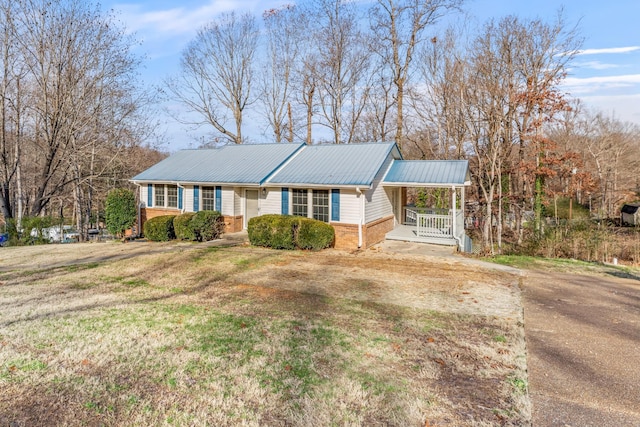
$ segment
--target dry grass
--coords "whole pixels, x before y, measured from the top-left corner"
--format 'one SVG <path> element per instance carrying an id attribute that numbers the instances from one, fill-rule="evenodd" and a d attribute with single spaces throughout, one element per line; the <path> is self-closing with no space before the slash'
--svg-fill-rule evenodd
<path id="1" fill-rule="evenodd" d="M 396 425 L 401 426 L 480 425 L 527 425 L 531 418 L 526 386 L 525 348 L 516 277 L 458 263 L 373 253 L 348 254 L 336 251 L 317 253 L 283 252 L 244 247 L 220 248 L 191 245 L 86 244 L 35 248 L 3 248 L 0 286 L 0 425 Z M 78 251 L 75 258 L 66 252 Z"/>

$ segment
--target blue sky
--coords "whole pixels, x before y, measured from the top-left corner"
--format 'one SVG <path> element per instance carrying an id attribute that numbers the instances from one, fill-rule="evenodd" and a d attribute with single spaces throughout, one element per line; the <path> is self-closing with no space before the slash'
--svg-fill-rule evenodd
<path id="1" fill-rule="evenodd" d="M 563 7 L 567 23 L 578 26 L 581 34 L 585 39 L 583 52 L 576 58 L 564 85 L 565 91 L 584 100 L 585 104 L 623 120 L 640 124 L 640 27 L 637 22 L 640 15 L 640 0 L 568 0 L 564 2 L 549 0 L 467 0 L 464 10 L 479 24 L 491 18 L 499 18 L 506 15 L 516 15 L 523 18 L 541 18 L 552 23 L 559 8 Z M 142 76 L 148 84 L 159 84 L 165 76 L 178 71 L 180 52 L 193 37 L 200 26 L 215 18 L 219 13 L 232 10 L 253 12 L 258 16 L 266 9 L 294 2 L 283 0 L 102 0 L 103 9 L 113 9 L 128 31 L 133 32 L 142 43 L 139 53 L 146 55 L 145 66 Z"/>

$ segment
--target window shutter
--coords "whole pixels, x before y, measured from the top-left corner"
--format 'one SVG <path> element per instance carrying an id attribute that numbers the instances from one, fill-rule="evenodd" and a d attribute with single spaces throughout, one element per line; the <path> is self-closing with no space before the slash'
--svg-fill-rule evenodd
<path id="1" fill-rule="evenodd" d="M 181 209 L 183 208 L 183 189 L 182 187 L 178 187 L 178 209 L 182 210 Z"/>
<path id="2" fill-rule="evenodd" d="M 200 203 L 199 200 L 199 186 L 194 186 L 193 210 L 194 212 L 198 212 Z"/>
<path id="3" fill-rule="evenodd" d="M 222 191 L 220 186 L 216 186 L 215 189 L 215 210 L 221 213 L 222 207 Z"/>
<path id="4" fill-rule="evenodd" d="M 290 214 L 289 213 L 289 193 L 288 188 L 282 188 L 281 191 L 282 198 L 281 205 L 281 214 L 286 215 Z"/>
<path id="5" fill-rule="evenodd" d="M 147 207 L 152 207 L 153 205 L 153 186 L 152 184 L 148 184 Z"/>
<path id="6" fill-rule="evenodd" d="M 340 190 L 338 189 L 332 189 L 331 192 L 331 220 L 334 221 L 340 221 Z"/>

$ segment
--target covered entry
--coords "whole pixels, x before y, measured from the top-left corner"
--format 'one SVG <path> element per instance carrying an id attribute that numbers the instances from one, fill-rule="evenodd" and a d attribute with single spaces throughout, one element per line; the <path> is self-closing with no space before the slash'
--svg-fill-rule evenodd
<path id="1" fill-rule="evenodd" d="M 406 194 L 406 188 L 434 188 L 447 189 L 449 193 L 449 208 L 439 208 L 426 206 L 402 205 L 399 210 L 394 206 L 394 210 L 399 211 L 400 217 L 396 215 L 397 223 L 396 227 L 386 235 L 386 239 L 440 244 L 458 246 L 460 250 L 471 251 L 471 243 L 464 230 L 464 219 L 465 187 L 470 184 L 468 161 L 464 160 L 438 161 L 421 161 L 395 160 L 389 170 L 383 181 L 383 186 L 390 188 L 403 188 L 402 194 Z"/>

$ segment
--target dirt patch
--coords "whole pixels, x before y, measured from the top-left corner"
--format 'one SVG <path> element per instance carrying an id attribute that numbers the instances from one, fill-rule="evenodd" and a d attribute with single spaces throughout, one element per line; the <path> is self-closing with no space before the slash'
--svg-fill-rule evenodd
<path id="1" fill-rule="evenodd" d="M 474 264 L 465 264 L 463 260 L 458 261 L 438 259 L 415 255 L 394 255 L 370 252 L 352 254 L 336 251 L 327 251 L 318 253 L 308 253 L 289 258 L 285 261 L 263 267 L 259 272 L 248 272 L 235 277 L 244 283 L 333 297 L 398 305 L 415 308 L 473 315 L 492 316 L 522 320 L 522 310 L 519 302 L 520 294 L 518 286 L 519 276 L 481 268 Z"/>

